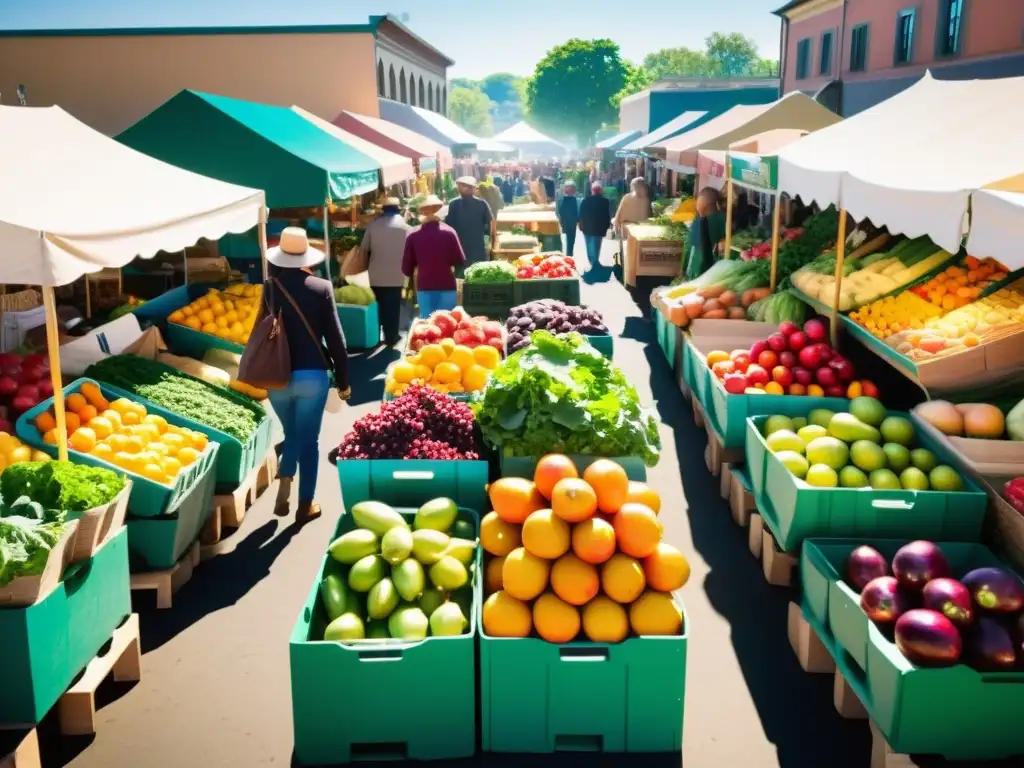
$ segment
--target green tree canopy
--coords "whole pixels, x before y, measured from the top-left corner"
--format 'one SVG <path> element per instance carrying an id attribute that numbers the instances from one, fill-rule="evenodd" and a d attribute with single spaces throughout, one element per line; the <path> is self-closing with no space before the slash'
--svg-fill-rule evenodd
<path id="1" fill-rule="evenodd" d="M 612 98 L 612 105 L 617 110 L 624 98 L 644 90 L 652 85 L 659 78 L 655 74 L 655 70 L 647 68 L 645 58 L 645 66 L 636 66 L 628 62 L 624 62 L 627 68 L 627 74 L 624 87 Z"/>
<path id="2" fill-rule="evenodd" d="M 533 123 L 543 130 L 556 134 L 576 136 L 582 146 L 604 124 L 616 121 L 617 113 L 613 100 L 626 84 L 630 71 L 620 54 L 619 45 L 608 39 L 590 40 L 573 39 L 550 50 L 537 66 L 527 85 L 527 109 Z"/>
<path id="3" fill-rule="evenodd" d="M 448 96 L 448 117 L 454 122 L 469 132 L 479 137 L 489 137 L 493 135 L 493 129 L 490 111 L 490 102 L 486 95 L 479 90 L 462 87 L 453 87 Z"/>
<path id="4" fill-rule="evenodd" d="M 525 86 L 525 79 L 509 73 L 497 73 L 486 76 L 480 83 L 480 88 L 492 102 L 499 104 L 507 102 L 520 102 L 522 98 L 522 92 Z"/>
<path id="5" fill-rule="evenodd" d="M 713 65 L 717 75 L 726 77 L 748 75 L 757 67 L 761 61 L 756 43 L 751 39 L 739 33 L 726 34 L 714 32 L 705 41 L 707 58 Z"/>

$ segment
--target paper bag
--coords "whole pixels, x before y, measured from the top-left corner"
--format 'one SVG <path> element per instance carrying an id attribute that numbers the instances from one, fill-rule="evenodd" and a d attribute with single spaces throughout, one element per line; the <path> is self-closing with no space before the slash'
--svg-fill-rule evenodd
<path id="1" fill-rule="evenodd" d="M 148 329 L 137 339 L 122 350 L 120 354 L 132 355 L 141 357 L 151 360 L 156 360 L 159 354 L 168 350 L 158 328 L 154 326 Z"/>
<path id="2" fill-rule="evenodd" d="M 365 253 L 361 247 L 357 245 L 351 249 L 344 255 L 341 265 L 341 276 L 346 277 L 367 271 L 368 267 L 368 260 Z"/>

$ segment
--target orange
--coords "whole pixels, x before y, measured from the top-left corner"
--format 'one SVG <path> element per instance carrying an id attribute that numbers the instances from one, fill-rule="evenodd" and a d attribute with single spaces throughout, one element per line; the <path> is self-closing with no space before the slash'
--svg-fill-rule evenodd
<path id="1" fill-rule="evenodd" d="M 517 599 L 525 601 L 533 600 L 545 591 L 547 586 L 550 565 L 547 561 L 529 552 L 522 546 L 512 551 L 504 560 L 501 575 L 503 588 L 505 592 Z"/>
<path id="2" fill-rule="evenodd" d="M 150 424 L 156 426 L 159 435 L 163 435 L 167 430 L 168 425 L 165 418 L 156 414 L 149 414 L 144 416 L 143 421 L 144 424 Z"/>
<path id="3" fill-rule="evenodd" d="M 56 427 L 56 422 L 54 416 L 48 411 L 43 411 L 36 417 L 35 422 L 36 427 L 41 434 L 45 434 Z"/>
<path id="4" fill-rule="evenodd" d="M 118 398 L 110 403 L 110 408 L 122 414 L 131 410 L 132 410 L 132 401 L 126 398 Z"/>
<path id="5" fill-rule="evenodd" d="M 112 434 L 114 429 L 109 419 L 99 416 L 90 420 L 87 425 L 94 431 L 98 440 L 103 440 L 107 438 Z"/>
<path id="6" fill-rule="evenodd" d="M 485 593 L 489 595 L 502 589 L 502 574 L 505 557 L 489 557 L 485 570 Z"/>
<path id="7" fill-rule="evenodd" d="M 645 483 L 636 481 L 629 481 L 627 489 L 626 502 L 635 502 L 643 504 L 651 509 L 656 514 L 660 513 L 661 504 L 660 495 Z"/>
<path id="8" fill-rule="evenodd" d="M 86 382 L 81 385 L 79 391 L 85 397 L 88 403 L 96 408 L 100 412 L 107 410 L 109 406 L 108 402 L 97 385 L 91 382 Z"/>
<path id="9" fill-rule="evenodd" d="M 176 455 L 176 457 L 183 466 L 187 466 L 195 462 L 199 456 L 198 452 L 193 448 L 189 447 L 185 447 L 180 449 Z"/>
<path id="10" fill-rule="evenodd" d="M 167 317 L 169 322 L 177 323 L 179 324 L 183 322 L 185 318 L 185 316 L 181 310 L 176 310 Z"/>
<path id="11" fill-rule="evenodd" d="M 48 453 L 38 450 L 33 450 L 31 456 L 31 462 L 47 462 L 52 460 Z"/>
<path id="12" fill-rule="evenodd" d="M 567 456 L 559 454 L 549 454 L 542 457 L 538 462 L 535 469 L 533 480 L 539 492 L 546 499 L 551 499 L 555 485 L 564 478 L 578 478 L 578 472 L 574 463 Z"/>
<path id="13" fill-rule="evenodd" d="M 160 464 L 153 462 L 149 462 L 144 465 L 140 474 L 144 477 L 159 483 L 165 484 L 167 479 Z"/>
<path id="14" fill-rule="evenodd" d="M 606 561 L 615 553 L 616 543 L 614 529 L 612 524 L 601 518 L 595 517 L 579 523 L 573 527 L 572 536 L 572 548 L 577 557 L 587 563 L 597 565 Z"/>
<path id="15" fill-rule="evenodd" d="M 626 499 L 629 480 L 623 467 L 615 462 L 608 459 L 599 459 L 586 468 L 583 474 L 583 478 L 594 490 L 597 496 L 597 506 L 600 511 L 609 514 L 616 514 Z"/>
<path id="16" fill-rule="evenodd" d="M 208 443 L 208 437 L 203 433 L 197 431 L 193 431 L 190 436 L 192 446 L 196 451 L 201 452 L 205 449 Z"/>
<path id="17" fill-rule="evenodd" d="M 185 438 L 176 433 L 166 432 L 162 437 L 162 441 L 168 449 L 168 454 L 174 456 L 185 444 Z"/>
<path id="18" fill-rule="evenodd" d="M 680 634 L 682 627 L 682 613 L 680 608 L 673 599 L 671 594 L 661 592 L 647 591 L 630 606 L 629 613 L 629 621 L 634 632 L 641 636 L 653 636 L 676 635 Z"/>
<path id="19" fill-rule="evenodd" d="M 170 478 L 175 478 L 180 472 L 182 468 L 181 462 L 177 458 L 171 457 L 166 457 L 161 459 L 161 466 L 165 474 Z"/>
<path id="20" fill-rule="evenodd" d="M 141 420 L 138 414 L 133 410 L 126 410 L 121 415 L 123 425 L 128 426 L 138 425 Z"/>
<path id="21" fill-rule="evenodd" d="M 66 429 L 69 435 L 81 426 L 81 421 L 78 415 L 75 412 L 65 411 L 65 421 Z"/>
<path id="22" fill-rule="evenodd" d="M 717 363 L 730 361 L 730 356 L 728 352 L 717 350 L 708 353 L 706 360 L 709 368 L 714 366 Z"/>
<path id="23" fill-rule="evenodd" d="M 638 558 L 645 558 L 656 550 L 663 533 L 663 527 L 657 515 L 649 508 L 641 504 L 630 502 L 623 505 L 618 513 L 614 517 L 614 527 L 619 549 L 625 554 Z"/>
<path id="24" fill-rule="evenodd" d="M 98 443 L 91 453 L 92 456 L 108 461 L 112 459 L 115 453 L 111 446 L 105 443 Z"/>
<path id="25" fill-rule="evenodd" d="M 56 428 L 48 430 L 43 436 L 44 443 L 55 445 L 58 443 L 57 432 Z"/>
<path id="26" fill-rule="evenodd" d="M 545 501 L 538 492 L 533 482 L 525 478 L 509 477 L 497 480 L 488 487 L 488 494 L 492 508 L 503 521 L 514 524 L 522 524 L 530 514 L 545 507 Z"/>
<path id="27" fill-rule="evenodd" d="M 98 415 L 97 410 L 94 406 L 87 404 L 78 411 L 77 414 L 82 424 L 87 424 Z"/>
<path id="28" fill-rule="evenodd" d="M 82 394 L 76 392 L 68 395 L 65 399 L 65 405 L 68 410 L 77 413 L 88 404 L 85 398 Z"/>
<path id="29" fill-rule="evenodd" d="M 528 636 L 532 629 L 532 618 L 529 606 L 503 591 L 498 591 L 488 597 L 483 604 L 482 613 L 482 621 L 485 633 L 493 637 L 512 637 L 523 638 Z"/>
<path id="30" fill-rule="evenodd" d="M 553 560 L 561 556 L 569 549 L 571 532 L 568 523 L 555 515 L 549 508 L 532 513 L 522 525 L 522 538 L 523 546 L 530 552 L 538 557 Z"/>
<path id="31" fill-rule="evenodd" d="M 8 463 L 11 464 L 30 461 L 32 456 L 32 451 L 28 446 L 20 445 L 10 451 L 7 457 Z"/>
<path id="32" fill-rule="evenodd" d="M 629 635 L 629 621 L 625 610 L 619 605 L 603 596 L 598 596 L 584 607 L 582 611 L 582 618 L 583 632 L 591 642 L 615 643 L 620 642 Z"/>
<path id="33" fill-rule="evenodd" d="M 550 643 L 561 644 L 570 642 L 580 633 L 581 621 L 578 610 L 551 593 L 546 593 L 537 600 L 533 607 L 533 624 L 541 638 Z"/>
<path id="34" fill-rule="evenodd" d="M 499 351 L 490 345 L 479 346 L 473 349 L 473 358 L 476 363 L 488 370 L 494 370 L 500 363 L 501 359 Z"/>
<path id="35" fill-rule="evenodd" d="M 496 511 L 492 511 L 485 515 L 480 524 L 480 542 L 485 551 L 495 556 L 506 556 L 515 549 L 520 546 L 522 542 L 520 528 L 500 518 Z M 181 448 L 176 456 L 185 464 L 191 463 L 182 456 L 191 450 L 194 454 L 194 449 Z"/>
<path id="36" fill-rule="evenodd" d="M 145 440 L 140 436 L 136 435 L 132 435 L 127 437 L 125 445 L 125 450 L 126 452 L 135 454 L 140 453 L 145 449 Z"/>
<path id="37" fill-rule="evenodd" d="M 89 453 L 95 448 L 97 441 L 96 433 L 90 427 L 81 427 L 71 434 L 69 441 L 70 447 L 77 451 L 84 453 Z"/>
<path id="38" fill-rule="evenodd" d="M 555 485 L 551 495 L 551 508 L 557 516 L 570 523 L 577 523 L 592 517 L 597 509 L 597 497 L 593 489 L 588 483 L 581 479 L 572 477 L 567 477 L 558 481 Z"/>
<path id="39" fill-rule="evenodd" d="M 676 548 L 661 541 L 653 552 L 642 561 L 646 580 L 649 587 L 662 592 L 670 592 L 684 586 L 690 575 L 690 566 L 684 555 Z"/>
<path id="40" fill-rule="evenodd" d="M 616 553 L 601 567 L 601 585 L 604 592 L 611 599 L 619 603 L 628 604 L 640 596 L 646 585 L 643 569 L 638 561 L 622 553 Z"/>
<path id="41" fill-rule="evenodd" d="M 489 371 L 485 368 L 474 363 L 464 370 L 462 374 L 462 385 L 467 392 L 473 392 L 482 390 L 486 387 L 489 377 Z"/>
<path id="42" fill-rule="evenodd" d="M 124 425 L 119 411 L 107 408 L 109 409 L 103 411 L 100 415 L 108 419 L 113 426 L 115 430 L 119 429 Z"/>
<path id="43" fill-rule="evenodd" d="M 465 371 L 475 364 L 474 356 L 472 349 L 464 345 L 455 345 L 448 354 L 448 361 L 458 366 L 460 370 Z"/>
<path id="44" fill-rule="evenodd" d="M 551 586 L 556 595 L 562 600 L 574 606 L 581 606 L 588 602 L 597 595 L 600 589 L 600 579 L 596 567 L 583 561 L 572 553 L 568 553 L 557 560 L 551 568 L 550 577 Z"/>

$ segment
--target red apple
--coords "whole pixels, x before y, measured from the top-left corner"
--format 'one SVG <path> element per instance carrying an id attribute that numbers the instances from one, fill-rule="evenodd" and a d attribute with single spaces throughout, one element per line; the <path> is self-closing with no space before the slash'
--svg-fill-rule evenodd
<path id="1" fill-rule="evenodd" d="M 840 385 L 825 387 L 824 390 L 825 396 L 830 397 L 841 398 L 845 397 L 845 389 Z"/>
<path id="2" fill-rule="evenodd" d="M 813 383 L 814 379 L 813 373 L 807 368 L 801 366 L 797 366 L 791 369 L 795 382 L 805 387 Z"/>
<path id="3" fill-rule="evenodd" d="M 827 344 L 823 343 L 819 343 L 815 345 L 818 348 L 822 365 L 828 364 L 835 355 L 835 351 Z"/>
<path id="4" fill-rule="evenodd" d="M 803 330 L 811 342 L 823 342 L 827 337 L 827 328 L 824 322 L 816 318 L 812 318 L 805 323 Z"/>
<path id="5" fill-rule="evenodd" d="M 54 392 L 52 383 L 48 377 L 39 381 L 36 386 L 42 399 L 52 397 Z"/>
<path id="6" fill-rule="evenodd" d="M 838 379 L 835 373 L 831 368 L 825 367 L 821 367 L 816 370 L 816 381 L 824 388 L 833 387 L 838 385 Z"/>
<path id="7" fill-rule="evenodd" d="M 0 419 L 0 431 L 5 432 L 9 434 L 14 434 L 14 428 L 12 424 L 8 420 L 4 419 Z"/>
<path id="8" fill-rule="evenodd" d="M 793 351 L 786 350 L 779 353 L 779 363 L 787 368 L 793 368 L 797 363 L 797 358 Z"/>
<path id="9" fill-rule="evenodd" d="M 0 353 L 0 367 L 16 366 L 20 366 L 22 359 L 20 356 L 15 353 L 9 352 Z"/>
<path id="10" fill-rule="evenodd" d="M 787 342 L 790 350 L 794 352 L 798 352 L 806 346 L 808 342 L 807 336 L 802 332 L 798 330 L 787 337 Z"/>
<path id="11" fill-rule="evenodd" d="M 734 373 L 734 367 L 732 361 L 719 361 L 712 366 L 712 370 L 717 378 L 722 379 L 728 374 Z"/>
<path id="12" fill-rule="evenodd" d="M 22 396 L 18 396 L 13 399 L 11 404 L 14 411 L 20 413 L 27 411 L 34 407 L 38 402 L 37 400 Z"/>
<path id="13" fill-rule="evenodd" d="M 785 388 L 789 387 L 794 381 L 792 373 L 790 369 L 781 365 L 779 365 L 772 369 L 772 379 Z"/>
<path id="14" fill-rule="evenodd" d="M 746 371 L 750 364 L 750 357 L 745 351 L 743 353 L 732 358 L 732 362 L 735 370 L 742 373 Z"/>
<path id="15" fill-rule="evenodd" d="M 800 364 L 805 368 L 813 370 L 821 367 L 821 352 L 817 345 L 814 345 L 802 348 L 798 355 Z"/>
<path id="16" fill-rule="evenodd" d="M 770 377 L 768 371 L 760 365 L 756 364 L 751 364 L 746 371 L 746 376 L 752 386 L 765 385 L 770 381 Z"/>
<path id="17" fill-rule="evenodd" d="M 855 376 L 855 371 L 853 365 L 849 361 L 842 357 L 836 356 L 829 363 L 829 367 L 834 370 L 838 378 L 842 382 L 849 382 L 853 380 Z"/>
<path id="18" fill-rule="evenodd" d="M 739 373 L 730 373 L 725 376 L 724 383 L 724 387 L 729 394 L 743 394 L 750 384 L 747 377 Z"/>
<path id="19" fill-rule="evenodd" d="M 760 340 L 752 343 L 749 353 L 750 360 L 757 360 L 762 352 L 766 351 L 769 348 L 767 340 Z"/>
<path id="20" fill-rule="evenodd" d="M 738 357 L 743 356 L 749 358 L 749 350 L 743 349 L 735 349 L 730 352 L 730 359 L 735 361 Z"/>
<path id="21" fill-rule="evenodd" d="M 25 384 L 18 388 L 17 393 L 17 397 L 22 397 L 38 401 L 40 398 L 40 394 L 38 389 L 35 385 Z"/>
<path id="22" fill-rule="evenodd" d="M 781 334 L 777 333 L 768 337 L 767 342 L 772 351 L 777 353 L 787 349 L 787 338 Z"/>
<path id="23" fill-rule="evenodd" d="M 778 358 L 775 352 L 770 350 L 764 350 L 757 358 L 758 364 L 767 371 L 775 367 L 778 363 Z"/>
<path id="24" fill-rule="evenodd" d="M 863 396 L 876 398 L 877 399 L 880 395 L 878 388 L 871 382 L 867 380 L 862 380 L 861 383 Z"/>
<path id="25" fill-rule="evenodd" d="M 6 375 L 0 376 L 0 396 L 8 397 L 14 394 L 18 389 L 18 383 L 16 379 Z"/>
<path id="26" fill-rule="evenodd" d="M 789 321 L 784 321 L 779 326 L 778 332 L 784 336 L 788 337 L 800 330 L 799 326 Z"/>

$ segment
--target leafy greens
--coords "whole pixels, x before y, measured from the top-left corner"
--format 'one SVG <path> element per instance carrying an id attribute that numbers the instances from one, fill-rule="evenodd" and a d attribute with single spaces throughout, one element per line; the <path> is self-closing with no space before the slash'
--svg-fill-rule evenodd
<path id="1" fill-rule="evenodd" d="M 84 512 L 108 503 L 121 492 L 125 484 L 125 477 L 107 469 L 76 464 L 63 461 L 27 462 L 12 464 L 0 476 L 0 496 L 5 499 L 17 499 L 24 495 L 44 508 L 76 512 Z"/>
<path id="2" fill-rule="evenodd" d="M 62 515 L 43 512 L 36 503 L 22 497 L 9 507 L 0 504 L 0 587 L 5 587 L 16 578 L 38 576 L 43 573 L 51 551 L 60 539 L 66 527 Z"/>
<path id="3" fill-rule="evenodd" d="M 531 333 L 531 345 L 511 355 L 494 372 L 486 389 L 478 395 L 472 406 L 484 438 L 510 456 L 538 457 L 552 452 L 611 457 L 640 457 L 649 467 L 657 464 L 661 443 L 656 420 L 640 406 L 637 392 L 620 371 L 576 333 L 557 337 L 546 330 Z"/>

